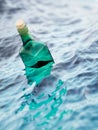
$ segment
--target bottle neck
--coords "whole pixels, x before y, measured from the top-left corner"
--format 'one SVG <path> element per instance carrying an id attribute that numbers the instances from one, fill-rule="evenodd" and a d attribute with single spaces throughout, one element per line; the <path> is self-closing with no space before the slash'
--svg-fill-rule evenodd
<path id="1" fill-rule="evenodd" d="M 24 47 L 29 41 L 34 41 L 34 40 L 29 32 L 28 32 L 23 35 L 20 34 L 23 44 Z"/>

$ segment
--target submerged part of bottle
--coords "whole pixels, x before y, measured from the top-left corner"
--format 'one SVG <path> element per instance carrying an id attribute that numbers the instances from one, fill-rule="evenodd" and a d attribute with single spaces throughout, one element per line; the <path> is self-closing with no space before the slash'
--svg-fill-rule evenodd
<path id="1" fill-rule="evenodd" d="M 42 80 L 46 77 L 50 75 L 51 71 L 54 61 L 47 46 L 44 44 L 40 42 L 35 41 L 31 35 L 30 34 L 26 25 L 23 20 L 20 20 L 16 23 L 17 29 L 20 35 L 23 42 L 23 46 L 20 51 L 20 55 L 25 66 L 26 76 L 28 80 L 28 84 L 30 84 L 31 85 L 35 80 L 38 85 L 41 81 Z"/>

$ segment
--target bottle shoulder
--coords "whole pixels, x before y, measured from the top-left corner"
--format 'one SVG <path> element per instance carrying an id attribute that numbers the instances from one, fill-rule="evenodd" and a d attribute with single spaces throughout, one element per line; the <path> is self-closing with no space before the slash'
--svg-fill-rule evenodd
<path id="1" fill-rule="evenodd" d="M 21 53 L 29 52 L 33 52 L 32 51 L 36 53 L 37 52 L 41 49 L 47 46 L 43 43 L 38 41 L 29 41 L 26 45 L 22 46 L 20 50 Z"/>

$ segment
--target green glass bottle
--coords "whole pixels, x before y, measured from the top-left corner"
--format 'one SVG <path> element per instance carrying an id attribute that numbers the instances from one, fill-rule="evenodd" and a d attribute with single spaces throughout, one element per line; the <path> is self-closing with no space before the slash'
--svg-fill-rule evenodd
<path id="1" fill-rule="evenodd" d="M 21 37 L 23 44 L 23 45 L 20 51 L 20 56 L 25 66 L 25 69 L 26 73 L 25 73 L 28 80 L 28 84 L 29 84 L 31 85 L 35 80 L 37 85 L 38 84 L 42 81 L 41 80 L 50 75 L 50 74 L 54 61 L 47 46 L 43 43 L 36 41 L 34 39 L 31 35 L 24 21 L 23 20 L 19 20 L 18 22 L 17 20 L 16 26 L 19 33 Z"/>

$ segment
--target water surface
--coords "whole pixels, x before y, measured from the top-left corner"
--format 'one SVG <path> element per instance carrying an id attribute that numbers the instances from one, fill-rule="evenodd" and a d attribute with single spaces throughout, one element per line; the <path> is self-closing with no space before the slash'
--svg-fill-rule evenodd
<path id="1" fill-rule="evenodd" d="M 48 0 L 44 1 L 38 0 L 23 0 L 19 1 L 13 0 L 1 0 L 0 3 L 0 130 L 40 130 L 98 130 L 98 64 L 98 4 L 98 0 L 53 0 Z M 40 41 L 46 43 L 54 58 L 55 62 L 51 75 L 42 81 L 40 85 L 36 87 L 34 82 L 31 87 L 27 84 L 27 80 L 24 74 L 24 66 L 19 56 L 19 51 L 22 45 L 21 39 L 20 38 L 15 27 L 16 20 L 21 18 L 25 20 L 33 36 Z"/>

